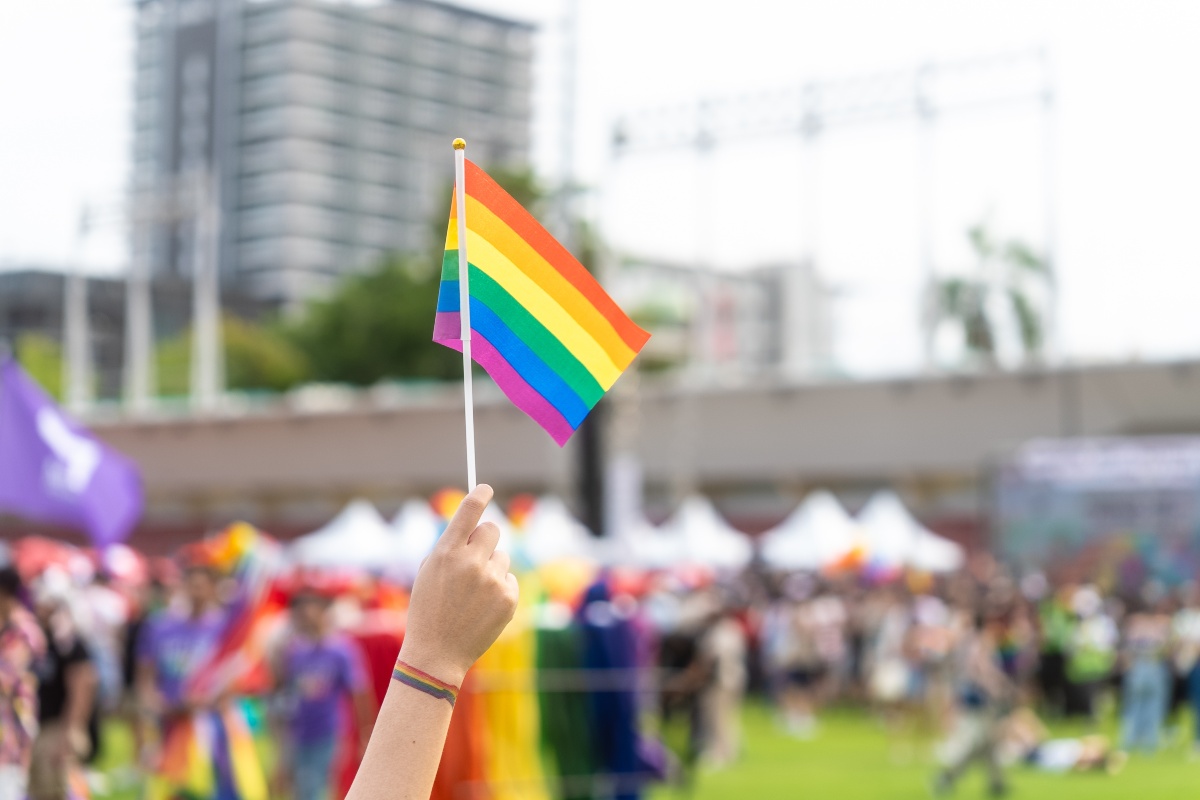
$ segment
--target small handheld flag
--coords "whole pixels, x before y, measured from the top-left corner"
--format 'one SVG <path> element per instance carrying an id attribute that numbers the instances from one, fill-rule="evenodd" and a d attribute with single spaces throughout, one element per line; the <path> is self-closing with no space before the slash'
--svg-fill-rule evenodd
<path id="1" fill-rule="evenodd" d="M 563 445 L 640 351 L 650 336 L 627 316 L 586 269 L 481 168 L 464 158 L 460 140 L 456 140 L 456 192 L 452 201 L 433 340 L 472 355 L 510 399 Z M 468 407 L 468 468 L 471 473 L 472 447 Z M 469 381 L 469 362 L 464 379 Z"/>

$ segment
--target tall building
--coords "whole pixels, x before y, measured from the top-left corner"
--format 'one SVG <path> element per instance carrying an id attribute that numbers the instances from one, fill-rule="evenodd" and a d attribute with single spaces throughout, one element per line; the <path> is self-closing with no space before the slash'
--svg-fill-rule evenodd
<path id="1" fill-rule="evenodd" d="M 135 226 L 133 256 L 150 274 L 187 276 L 205 255 L 195 236 L 215 236 L 222 285 L 272 307 L 290 307 L 326 289 L 340 274 L 365 267 L 389 251 L 415 251 L 427 245 L 453 175 L 450 142 L 457 135 L 468 139 L 472 159 L 485 165 L 526 165 L 530 146 L 532 28 L 528 24 L 427 0 L 138 0 L 134 154 Z M 200 207 L 220 211 L 215 229 L 198 224 Z"/>

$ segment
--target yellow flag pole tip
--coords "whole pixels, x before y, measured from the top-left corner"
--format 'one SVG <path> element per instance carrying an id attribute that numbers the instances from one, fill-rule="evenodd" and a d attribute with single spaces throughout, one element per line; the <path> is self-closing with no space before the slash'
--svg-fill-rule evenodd
<path id="1" fill-rule="evenodd" d="M 464 150 L 466 146 L 465 140 L 461 138 L 457 138 L 453 141 L 452 145 L 455 150 Z"/>

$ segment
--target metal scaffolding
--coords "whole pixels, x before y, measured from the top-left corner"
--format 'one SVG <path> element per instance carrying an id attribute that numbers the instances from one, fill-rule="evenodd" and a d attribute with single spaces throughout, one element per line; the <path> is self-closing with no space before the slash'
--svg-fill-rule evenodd
<path id="1" fill-rule="evenodd" d="M 818 141 L 834 132 L 866 126 L 915 121 L 918 126 L 917 166 L 918 170 L 917 208 L 921 265 L 930 286 L 936 275 L 932 243 L 933 203 L 934 127 L 943 117 L 1010 108 L 1040 108 L 1043 126 L 1042 191 L 1044 207 L 1044 247 L 1048 266 L 1053 270 L 1055 264 L 1053 136 L 1055 94 L 1050 53 L 1039 48 L 960 60 L 925 63 L 915 68 L 832 80 L 814 81 L 785 89 L 706 98 L 629 113 L 614 124 L 611 145 L 614 159 L 688 150 L 704 155 L 721 146 L 760 138 L 797 137 L 803 146 L 800 180 L 803 244 L 797 268 L 813 265 L 815 248 L 815 222 L 818 194 L 815 165 Z M 787 299 L 795 335 L 786 335 L 783 366 L 786 377 L 802 378 L 806 366 L 802 354 L 788 343 L 801 341 L 796 311 L 798 298 Z M 927 307 L 922 320 L 926 366 L 932 367 L 934 318 Z M 1055 347 L 1054 322 L 1056 297 L 1051 296 L 1048 326 L 1051 353 Z"/>

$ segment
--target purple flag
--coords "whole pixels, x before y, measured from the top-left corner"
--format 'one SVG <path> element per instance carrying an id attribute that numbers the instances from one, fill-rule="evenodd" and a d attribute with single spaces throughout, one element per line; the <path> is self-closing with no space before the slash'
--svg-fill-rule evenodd
<path id="1" fill-rule="evenodd" d="M 135 463 L 98 441 L 86 430 L 68 418 L 13 359 L 0 361 L 0 512 L 9 512 L 28 519 L 84 530 L 98 548 L 125 539 L 141 515 L 143 503 L 142 486 Z"/>

